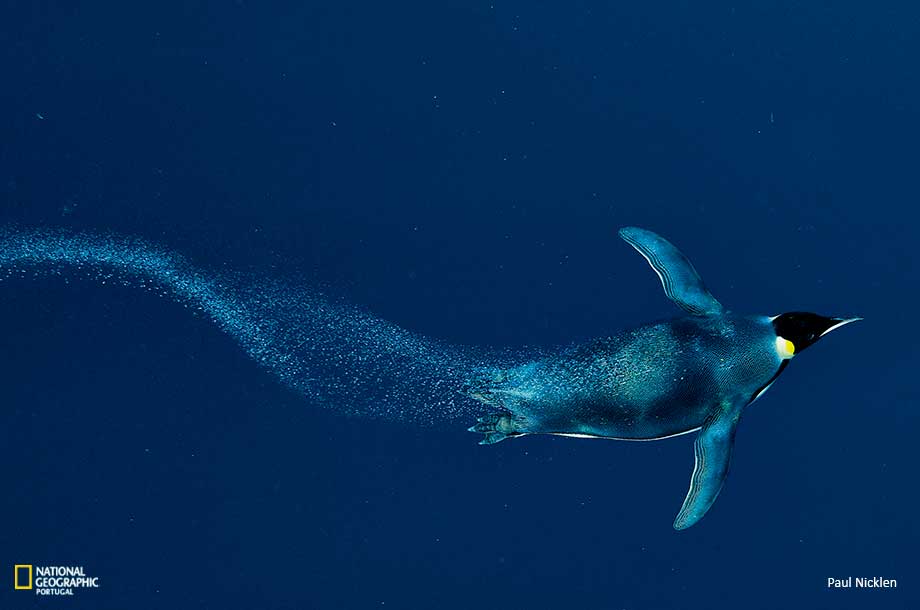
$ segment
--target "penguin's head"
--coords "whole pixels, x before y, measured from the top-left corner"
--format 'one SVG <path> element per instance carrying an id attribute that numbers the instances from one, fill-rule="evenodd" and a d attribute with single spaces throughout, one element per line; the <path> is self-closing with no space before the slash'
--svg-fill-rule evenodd
<path id="1" fill-rule="evenodd" d="M 814 313 L 804 312 L 788 312 L 771 318 L 776 335 L 776 348 L 781 358 L 788 359 L 799 353 L 816 342 L 822 337 L 833 330 L 863 318 L 855 317 L 851 318 L 825 317 Z"/>

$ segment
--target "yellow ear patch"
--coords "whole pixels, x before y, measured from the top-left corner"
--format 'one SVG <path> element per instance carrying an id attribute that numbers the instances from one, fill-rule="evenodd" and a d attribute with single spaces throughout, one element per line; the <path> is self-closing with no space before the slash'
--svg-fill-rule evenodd
<path id="1" fill-rule="evenodd" d="M 792 342 L 782 337 L 776 337 L 776 349 L 779 356 L 783 359 L 788 359 L 793 357 L 795 353 L 795 347 Z"/>

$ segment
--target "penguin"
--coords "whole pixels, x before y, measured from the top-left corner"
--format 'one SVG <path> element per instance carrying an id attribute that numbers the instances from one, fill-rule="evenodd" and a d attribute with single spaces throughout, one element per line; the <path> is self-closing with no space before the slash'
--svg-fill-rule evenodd
<path id="1" fill-rule="evenodd" d="M 829 317 L 812 313 L 795 311 L 772 316 L 737 314 L 726 310 L 712 295 L 687 257 L 663 237 L 642 228 L 624 227 L 618 235 L 641 254 L 660 278 L 666 296 L 685 312 L 683 316 L 642 326 L 571 347 L 541 359 L 510 367 L 478 371 L 465 390 L 469 396 L 489 406 L 491 411 L 468 430 L 485 435 L 479 444 L 492 444 L 507 439 L 536 433 L 585 438 L 649 441 L 695 433 L 694 464 L 689 489 L 672 526 L 681 531 L 699 522 L 717 499 L 729 469 L 736 429 L 743 409 L 761 397 L 784 371 L 791 360 L 827 334 L 862 317 Z"/>

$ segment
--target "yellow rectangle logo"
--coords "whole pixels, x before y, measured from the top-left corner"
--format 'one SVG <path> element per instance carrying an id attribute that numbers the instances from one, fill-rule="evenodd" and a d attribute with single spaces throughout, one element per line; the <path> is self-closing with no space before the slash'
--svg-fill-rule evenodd
<path id="1" fill-rule="evenodd" d="M 14 589 L 19 590 L 31 590 L 33 586 L 33 566 L 30 564 L 16 564 L 14 567 Z M 26 584 L 21 584 L 20 575 L 21 571 L 27 571 L 27 577 Z"/>

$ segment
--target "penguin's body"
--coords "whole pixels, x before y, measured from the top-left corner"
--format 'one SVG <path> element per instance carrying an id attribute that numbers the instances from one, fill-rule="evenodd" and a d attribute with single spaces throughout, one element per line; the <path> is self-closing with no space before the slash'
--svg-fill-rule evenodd
<path id="1" fill-rule="evenodd" d="M 683 530 L 697 522 L 715 501 L 728 470 L 736 424 L 744 407 L 758 398 L 777 378 L 791 357 L 824 334 L 855 319 L 829 318 L 801 312 L 777 316 L 739 315 L 728 312 L 711 296 L 688 260 L 669 242 L 649 231 L 632 227 L 620 230 L 620 235 L 646 258 L 660 277 L 667 296 L 691 315 L 644 326 L 564 350 L 556 355 L 509 369 L 486 371 L 469 385 L 469 395 L 497 409 L 469 430 L 485 434 L 484 445 L 510 437 L 537 433 L 630 440 L 657 440 L 700 430 L 695 445 L 696 462 L 690 489 L 673 527 Z"/>
<path id="2" fill-rule="evenodd" d="M 644 326 L 569 349 L 546 359 L 502 371 L 493 377 L 480 380 L 478 398 L 510 410 L 515 427 L 522 433 L 536 432 L 631 440 L 655 440 L 686 433 L 699 428 L 716 407 L 727 402 L 750 401 L 777 373 L 783 361 L 775 349 L 775 335 L 769 317 L 726 315 L 710 317 L 685 317 Z"/>

